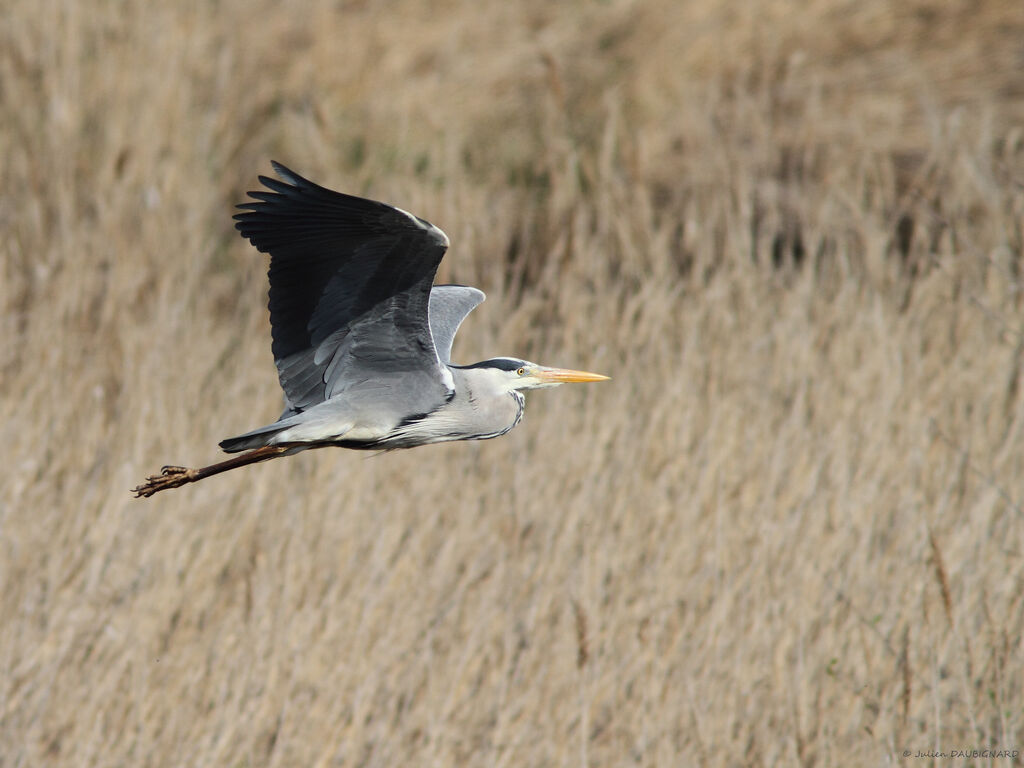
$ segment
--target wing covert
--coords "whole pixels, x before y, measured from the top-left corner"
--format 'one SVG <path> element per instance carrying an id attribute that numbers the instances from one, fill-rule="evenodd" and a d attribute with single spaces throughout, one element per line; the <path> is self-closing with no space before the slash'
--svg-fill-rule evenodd
<path id="1" fill-rule="evenodd" d="M 435 285 L 429 294 L 429 322 L 435 348 L 442 363 L 447 364 L 451 362 L 451 351 L 455 335 L 467 315 L 486 298 L 484 292 L 472 287 L 456 285 Z"/>

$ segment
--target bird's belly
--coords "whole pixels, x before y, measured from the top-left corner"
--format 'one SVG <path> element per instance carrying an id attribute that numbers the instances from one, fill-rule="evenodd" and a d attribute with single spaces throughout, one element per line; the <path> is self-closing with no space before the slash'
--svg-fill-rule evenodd
<path id="1" fill-rule="evenodd" d="M 307 422 L 297 424 L 275 435 L 272 443 L 311 443 L 334 442 L 341 440 L 355 442 L 376 442 L 388 434 L 392 430 L 392 425 L 376 423 L 352 423 L 351 421 L 335 419 L 312 419 Z"/>
<path id="2" fill-rule="evenodd" d="M 372 426 L 354 426 L 350 429 L 337 437 L 342 437 L 346 440 L 362 442 L 369 442 L 376 441 L 384 437 L 391 432 L 390 428 L 385 428 L 379 425 Z"/>

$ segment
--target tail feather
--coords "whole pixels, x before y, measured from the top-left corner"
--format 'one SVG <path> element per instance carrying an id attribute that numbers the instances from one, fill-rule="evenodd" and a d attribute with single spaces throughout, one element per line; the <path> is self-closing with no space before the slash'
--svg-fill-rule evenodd
<path id="1" fill-rule="evenodd" d="M 235 453 L 262 447 L 270 444 L 270 440 L 277 434 L 288 427 L 278 423 L 264 426 L 240 435 L 224 439 L 219 444 L 219 448 L 228 453 Z"/>

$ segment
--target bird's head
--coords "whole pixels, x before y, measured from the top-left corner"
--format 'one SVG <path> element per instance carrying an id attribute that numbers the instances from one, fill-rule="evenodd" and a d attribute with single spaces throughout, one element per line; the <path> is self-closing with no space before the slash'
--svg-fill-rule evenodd
<path id="1" fill-rule="evenodd" d="M 478 363 L 477 367 L 490 369 L 499 378 L 501 385 L 512 391 L 518 391 L 558 386 L 563 383 L 584 382 L 594 382 L 608 380 L 609 376 L 582 371 L 549 367 L 516 358 L 501 357 Z"/>

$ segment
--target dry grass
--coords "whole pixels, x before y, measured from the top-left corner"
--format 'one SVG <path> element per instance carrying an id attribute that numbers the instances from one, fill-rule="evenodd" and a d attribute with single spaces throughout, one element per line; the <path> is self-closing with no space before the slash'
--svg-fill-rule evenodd
<path id="1" fill-rule="evenodd" d="M 927 765 L 902 750 L 1019 748 L 1024 740 L 1024 392 L 1022 48 L 1024 5 L 996 0 L 690 2 L 525 3 L 323 2 L 298 7 L 258 0 L 184 3 L 17 1 L 0 18 L 0 383 L 0 432 L 7 464 L 0 489 L 0 765 L 448 766 Z M 258 466 L 139 502 L 127 490 L 160 464 L 214 461 L 217 440 L 275 417 L 280 400 L 269 352 L 264 261 L 232 231 L 230 210 L 274 157 L 330 186 L 385 197 L 445 227 L 454 244 L 440 278 L 479 285 L 491 295 L 460 334 L 455 356 L 466 361 L 503 353 L 611 373 L 611 384 L 534 394 L 523 425 L 501 440 L 376 456 L 326 450 Z"/>

